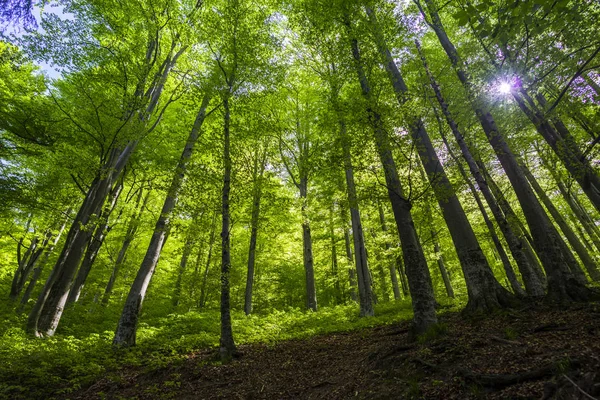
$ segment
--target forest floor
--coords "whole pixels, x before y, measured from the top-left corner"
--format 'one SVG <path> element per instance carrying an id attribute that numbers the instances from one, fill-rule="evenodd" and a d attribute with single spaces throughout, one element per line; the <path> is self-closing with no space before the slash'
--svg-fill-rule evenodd
<path id="1" fill-rule="evenodd" d="M 127 368 L 108 374 L 88 387 L 71 394 L 68 398 L 89 400 L 102 398 L 151 399 L 339 399 L 352 398 L 375 399 L 407 398 L 444 399 L 600 399 L 600 304 L 592 303 L 559 310 L 540 306 L 503 312 L 492 315 L 467 318 L 455 312 L 442 314 L 438 328 L 417 340 L 409 338 L 409 320 L 393 325 L 316 336 L 307 339 L 283 341 L 272 345 L 254 344 L 239 346 L 241 356 L 225 366 L 215 361 L 216 349 L 208 349 L 190 354 L 179 362 L 152 369 L 139 367 Z"/>

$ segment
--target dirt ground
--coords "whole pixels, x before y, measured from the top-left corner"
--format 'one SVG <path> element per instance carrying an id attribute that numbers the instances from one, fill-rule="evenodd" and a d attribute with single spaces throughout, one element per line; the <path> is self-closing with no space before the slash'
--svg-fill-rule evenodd
<path id="1" fill-rule="evenodd" d="M 600 399 L 600 304 L 593 303 L 560 310 L 537 306 L 475 318 L 453 313 L 440 315 L 441 328 L 427 340 L 414 340 L 409 337 L 409 321 L 397 325 L 319 336 L 304 340 L 287 341 L 271 346 L 257 344 L 238 347 L 242 355 L 229 364 L 221 365 L 214 361 L 216 350 L 210 349 L 190 355 L 184 362 L 151 371 L 139 368 L 122 370 L 115 376 L 107 377 L 76 393 L 71 398 L 88 400 L 105 398 L 114 399 L 340 399 L 352 398 L 377 399 Z"/>

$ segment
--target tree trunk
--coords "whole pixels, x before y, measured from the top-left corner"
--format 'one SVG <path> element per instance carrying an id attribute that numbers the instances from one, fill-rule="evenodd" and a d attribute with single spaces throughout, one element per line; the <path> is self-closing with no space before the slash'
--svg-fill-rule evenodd
<path id="1" fill-rule="evenodd" d="M 489 141 L 505 171 L 514 189 L 531 231 L 536 251 L 540 258 L 548 279 L 548 294 L 550 299 L 563 302 L 588 300 L 593 296 L 593 292 L 587 288 L 574 277 L 569 267 L 569 255 L 564 252 L 564 243 L 532 191 L 514 155 L 497 127 L 493 117 L 486 107 L 484 102 L 477 102 L 473 87 L 455 47 L 450 41 L 444 29 L 433 0 L 424 0 L 427 5 L 432 20 L 431 25 L 451 62 L 462 84 L 473 101 L 474 110 Z"/>
<path id="2" fill-rule="evenodd" d="M 266 162 L 267 149 L 265 147 L 259 163 L 259 150 L 257 149 L 254 159 L 253 180 L 253 197 L 251 223 L 251 231 L 248 258 L 248 264 L 244 309 L 246 316 L 252 312 L 252 302 L 255 268 L 255 255 L 256 251 L 258 227 L 260 212 L 260 205 L 262 193 L 262 183 Z"/>
<path id="3" fill-rule="evenodd" d="M 587 251 L 584 246 L 560 213 L 546 194 L 530 171 L 526 166 L 522 166 L 524 172 L 533 188 L 546 207 L 548 211 L 563 233 L 579 257 L 583 265 L 592 279 L 596 281 L 600 280 L 600 272 L 595 262 Z M 571 264 L 573 274 L 581 278 L 585 283 L 587 280 L 576 262 Z"/>
<path id="4" fill-rule="evenodd" d="M 125 261 L 127 252 L 137 232 L 139 226 L 139 222 L 146 207 L 151 193 L 151 189 L 148 190 L 140 207 L 140 203 L 143 192 L 141 187 L 136 202 L 136 208 L 137 212 L 133 215 L 129 222 L 125 237 L 120 250 L 118 254 L 116 262 L 104 292 L 101 302 L 101 306 L 107 306 L 110 300 L 116 279 L 121 268 Z"/>
<path id="5" fill-rule="evenodd" d="M 109 218 L 114 210 L 123 187 L 122 183 L 114 189 L 108 204 L 103 211 L 100 217 L 100 221 L 96 228 L 91 241 L 90 241 L 76 277 L 70 290 L 66 304 L 70 304 L 78 301 L 81 292 L 101 247 L 106 236 L 110 230 L 109 223 Z"/>
<path id="6" fill-rule="evenodd" d="M 523 89 L 520 94 L 513 90 L 513 96 L 521 109 L 535 126 L 537 131 L 541 134 L 549 145 L 554 151 L 570 174 L 575 178 L 593 205 L 600 211 L 600 180 L 588 161 L 575 142 L 567 128 L 557 116 L 553 117 L 549 120 L 545 117 L 544 113 L 529 97 L 525 91 Z M 541 94 L 538 97 L 541 107 L 545 107 L 545 100 Z"/>
<path id="7" fill-rule="evenodd" d="M 394 262 L 388 261 L 388 266 L 395 300 L 401 299 L 401 296 Z M 381 202 L 377 201 L 378 209 L 381 228 L 384 234 L 387 235 L 388 229 L 385 219 L 384 211 Z M 391 248 L 391 244 L 386 240 L 385 247 L 388 252 Z"/>
<path id="8" fill-rule="evenodd" d="M 230 194 L 231 172 L 232 167 L 231 163 L 230 148 L 230 119 L 229 98 L 231 94 L 231 86 L 223 99 L 224 113 L 224 169 L 222 199 L 222 226 L 221 237 L 222 241 L 221 280 L 221 302 L 220 306 L 221 320 L 220 349 L 220 356 L 222 361 L 229 361 L 236 352 L 236 348 L 232 331 L 230 309 L 230 286 L 229 282 L 231 265 L 230 242 Z"/>
<path id="9" fill-rule="evenodd" d="M 316 289 L 314 271 L 314 263 L 312 247 L 312 240 L 310 224 L 307 212 L 308 203 L 307 199 L 308 181 L 308 176 L 301 174 L 300 179 L 299 187 L 302 206 L 301 208 L 302 214 L 303 246 L 303 260 L 305 271 L 306 288 L 307 298 L 307 308 L 317 312 L 317 306 Z"/>
<path id="10" fill-rule="evenodd" d="M 354 169 L 352 163 L 350 138 L 347 131 L 345 122 L 338 109 L 338 122 L 340 130 L 340 137 L 342 144 L 347 193 L 347 197 L 350 211 L 355 257 L 355 264 L 358 288 L 360 311 L 360 316 L 374 316 L 372 282 L 367 258 L 364 235 L 354 179 Z M 347 248 L 347 254 L 349 250 L 349 242 Z"/>
<path id="11" fill-rule="evenodd" d="M 192 238 L 188 238 L 185 243 L 182 255 L 177 273 L 177 278 L 172 298 L 172 303 L 174 307 L 178 306 L 180 302 L 181 296 L 182 283 L 185 272 L 187 265 L 187 263 L 193 247 L 194 241 Z"/>
<path id="12" fill-rule="evenodd" d="M 465 309 L 474 311 L 494 309 L 500 306 L 509 306 L 511 302 L 511 296 L 496 280 L 460 203 L 433 148 L 423 123 L 419 118 L 412 116 L 408 127 L 428 176 L 454 243 L 463 271 L 469 295 L 469 300 Z M 375 37 L 380 54 L 383 59 L 390 81 L 400 105 L 405 102 L 408 89 L 393 59 L 378 25 L 374 11 L 368 7 L 366 9 L 375 32 Z"/>
<path id="13" fill-rule="evenodd" d="M 330 224 L 329 231 L 331 250 L 331 270 L 332 276 L 334 280 L 334 296 L 335 304 L 341 304 L 341 291 L 338 272 L 337 249 L 337 242 L 335 234 L 335 221 L 334 214 L 335 202 L 333 202 L 330 211 Z"/>
<path id="14" fill-rule="evenodd" d="M 113 341 L 113 345 L 128 346 L 135 346 L 136 329 L 144 298 L 159 259 L 160 253 L 165 242 L 171 225 L 171 217 L 177 201 L 178 195 L 182 186 L 187 167 L 195 145 L 200 134 L 202 125 L 206 116 L 206 111 L 211 95 L 210 91 L 206 93 L 177 165 L 159 217 L 156 223 L 147 251 L 134 281 L 131 287 L 124 306 Z"/>
<path id="15" fill-rule="evenodd" d="M 498 225 L 520 270 L 528 295 L 533 296 L 544 296 L 543 283 L 535 273 L 534 269 L 524 251 L 524 241 L 516 236 L 491 191 L 467 145 L 462 134 L 452 116 L 448 106 L 434 77 L 430 70 L 426 59 L 420 47 L 420 43 L 416 41 L 416 45 L 432 87 L 445 118 L 461 150 L 462 155 L 466 162 Z M 499 241 L 492 226 L 480 200 L 458 159 L 453 155 L 463 177 L 469 185 L 477 201 L 479 207 L 493 236 L 494 243 L 498 249 L 510 282 L 516 294 L 522 293 L 517 281 L 508 275 L 515 276 L 511 266 L 508 270 L 507 259 L 503 249 L 498 248 Z M 440 133 L 449 152 L 451 149 L 440 124 Z M 436 117 L 440 123 L 439 118 L 436 110 Z"/>
<path id="16" fill-rule="evenodd" d="M 344 236 L 346 256 L 350 267 L 348 270 L 349 283 L 350 287 L 350 294 L 351 300 L 356 302 L 358 300 L 356 290 L 357 283 L 356 281 L 354 264 L 352 250 L 350 242 L 350 238 L 349 229 L 346 225 L 347 223 L 347 215 L 345 210 L 342 205 L 342 216 L 344 227 Z"/>
<path id="17" fill-rule="evenodd" d="M 45 265 L 46 265 L 51 254 L 58 243 L 66 226 L 69 214 L 71 210 L 69 209 L 66 213 L 66 217 L 51 245 L 46 249 L 44 254 L 41 260 L 37 265 L 38 266 L 34 269 L 32 277 L 28 285 L 20 302 L 20 304 L 17 310 L 18 314 L 22 312 L 24 306 L 28 303 L 29 299 Z"/>
<path id="18" fill-rule="evenodd" d="M 373 129 L 377 151 L 383 167 L 389 196 L 402 246 L 406 268 L 406 273 L 412 297 L 414 331 L 418 333 L 424 332 L 438 322 L 435 310 L 435 300 L 428 266 L 416 233 L 411 213 L 412 204 L 404 195 L 396 167 L 388 134 L 384 127 L 381 116 L 378 111 L 374 108 L 375 104 L 372 98 L 370 85 L 366 76 L 360 54 L 357 39 L 353 37 L 349 14 L 345 16 L 345 23 L 350 35 L 351 52 L 355 62 L 355 68 L 363 96 L 367 102 L 366 109 L 369 121 Z"/>
<path id="19" fill-rule="evenodd" d="M 217 213 L 215 212 L 213 215 L 213 222 L 212 220 L 207 258 L 201 288 L 200 296 L 198 304 L 199 308 L 203 308 L 206 304 L 207 290 L 207 283 L 209 271 L 210 264 L 212 260 L 213 245 L 215 241 L 216 223 L 216 217 Z"/>

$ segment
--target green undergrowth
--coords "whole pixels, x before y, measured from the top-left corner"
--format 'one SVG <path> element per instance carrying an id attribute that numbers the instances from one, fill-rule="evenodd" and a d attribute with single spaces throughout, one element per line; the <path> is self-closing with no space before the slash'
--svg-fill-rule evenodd
<path id="1" fill-rule="evenodd" d="M 131 367 L 154 369 L 183 360 L 188 354 L 204 349 L 214 347 L 218 344 L 220 328 L 218 310 L 194 311 L 159 316 L 148 313 L 143 317 L 138 330 L 137 346 L 127 349 L 114 349 L 111 343 L 116 315 L 107 311 L 105 315 L 75 309 L 65 317 L 58 334 L 51 338 L 37 339 L 28 336 L 21 327 L 25 326 L 25 316 L 18 317 L 12 312 L 1 316 L 3 323 L 0 329 L 0 399 L 37 398 L 68 398 L 68 393 L 90 384 L 102 376 L 118 375 L 120 369 Z M 295 308 L 272 312 L 268 314 L 246 316 L 240 312 L 232 312 L 232 323 L 237 344 L 263 343 L 272 344 L 287 340 L 307 338 L 316 335 L 345 331 L 396 323 L 412 318 L 412 308 L 407 300 L 376 305 L 376 317 L 359 318 L 357 305 L 345 305 L 322 309 L 317 312 L 308 312 Z"/>

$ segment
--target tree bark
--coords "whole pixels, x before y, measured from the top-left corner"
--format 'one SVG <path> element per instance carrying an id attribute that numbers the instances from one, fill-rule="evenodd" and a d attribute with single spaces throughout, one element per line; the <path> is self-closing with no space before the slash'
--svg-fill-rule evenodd
<path id="1" fill-rule="evenodd" d="M 435 302 L 429 269 L 420 243 L 417 236 L 411 213 L 412 204 L 404 194 L 397 171 L 388 134 L 384 127 L 380 113 L 375 109 L 370 85 L 365 73 L 358 46 L 358 40 L 353 37 L 350 17 L 346 13 L 344 22 L 347 27 L 350 38 L 351 51 L 355 62 L 355 69 L 366 104 L 368 119 L 373 129 L 377 151 L 383 167 L 389 196 L 402 246 L 406 269 L 406 273 L 412 297 L 412 305 L 414 313 L 413 328 L 415 332 L 422 333 L 438 322 L 435 310 Z"/>
<path id="2" fill-rule="evenodd" d="M 417 40 L 416 45 L 437 100 L 444 116 L 461 150 L 462 155 L 466 162 L 498 225 L 521 272 L 528 296 L 544 296 L 543 283 L 535 273 L 534 269 L 524 251 L 525 242 L 516 236 L 492 193 L 475 160 L 457 124 L 451 114 L 439 86 L 430 70 L 426 59 Z M 498 249 L 499 240 L 495 234 L 482 204 L 463 168 L 457 158 L 453 155 L 463 177 L 467 181 L 490 230 L 493 234 L 494 243 Z M 504 250 L 499 250 L 507 275 L 513 275 L 512 268 L 509 270 Z M 517 294 L 521 293 L 520 286 L 516 280 L 509 277 L 513 291 Z M 440 132 L 448 150 L 451 151 L 449 144 L 440 125 Z"/>
<path id="3" fill-rule="evenodd" d="M 344 206 L 341 207 L 342 213 L 344 236 L 345 248 L 347 260 L 350 266 L 348 270 L 348 274 L 350 289 L 350 294 L 351 300 L 356 302 L 358 300 L 356 290 L 357 283 L 355 273 L 354 263 L 351 245 L 350 240 L 350 236 L 349 229 L 347 225 L 347 216 Z"/>
<path id="4" fill-rule="evenodd" d="M 354 246 L 356 275 L 357 277 L 360 312 L 360 316 L 374 316 L 373 301 L 373 294 L 371 276 L 368 263 L 364 235 L 354 179 L 354 169 L 352 163 L 350 138 L 347 132 L 345 121 L 341 115 L 341 111 L 338 108 L 338 123 L 340 130 L 340 136 L 343 154 L 347 193 L 347 197 L 350 213 Z M 349 242 L 347 245 L 347 254 L 349 250 Z"/>
<path id="5" fill-rule="evenodd" d="M 224 151 L 223 155 L 224 161 L 224 168 L 222 198 L 222 228 L 221 232 L 222 246 L 221 271 L 220 277 L 221 283 L 221 296 L 220 311 L 221 315 L 220 356 L 222 361 L 229 361 L 236 352 L 236 348 L 232 331 L 230 309 L 230 283 L 229 283 L 231 263 L 230 244 L 230 213 L 229 209 L 230 205 L 231 164 L 230 147 L 230 117 L 229 100 L 231 93 L 231 86 L 228 91 L 224 96 L 223 100 L 224 112 Z"/>
<path id="6" fill-rule="evenodd" d="M 140 207 L 140 203 L 142 198 L 143 190 L 144 189 L 140 188 L 136 203 L 136 212 L 132 217 L 129 222 L 125 236 L 114 267 L 104 292 L 101 302 L 101 306 L 107 306 L 110 300 L 116 279 L 121 268 L 125 262 L 127 252 L 137 232 L 139 226 L 139 222 L 146 207 L 151 193 L 151 189 L 148 190 Z"/>
<path id="7" fill-rule="evenodd" d="M 128 294 L 117 328 L 113 341 L 113 345 L 126 346 L 135 346 L 136 329 L 144 298 L 159 259 L 161 250 L 166 240 L 171 224 L 171 219 L 185 175 L 194 147 L 201 132 L 201 128 L 206 116 L 206 111 L 211 95 L 209 90 L 204 96 L 202 103 L 177 165 L 159 217 L 155 225 L 154 231 L 144 258 Z"/>
<path id="8" fill-rule="evenodd" d="M 21 313 L 24 307 L 28 302 L 43 269 L 47 263 L 49 258 L 59 241 L 66 226 L 69 215 L 71 210 L 69 209 L 66 213 L 66 217 L 52 243 L 45 251 L 40 262 L 37 265 L 33 272 L 32 277 L 26 289 L 18 307 L 16 312 Z"/>
<path id="9" fill-rule="evenodd" d="M 401 296 L 398 282 L 398 278 L 396 274 L 395 263 L 388 260 L 388 266 L 395 300 L 401 299 Z M 381 202 L 377 201 L 378 207 L 379 216 L 382 232 L 387 236 L 388 228 L 385 219 L 384 211 Z M 391 249 L 391 244 L 386 240 L 385 246 L 388 251 Z"/>
<path id="10" fill-rule="evenodd" d="M 251 231 L 248 258 L 248 265 L 246 285 L 244 309 L 246 315 L 251 314 L 253 305 L 252 302 L 255 268 L 255 263 L 257 239 L 260 210 L 260 205 L 262 193 L 263 177 L 266 164 L 267 148 L 263 149 L 263 154 L 259 156 L 259 149 L 257 148 L 254 159 L 253 178 L 253 192 L 252 211 L 250 227 Z"/>
<path id="11" fill-rule="evenodd" d="M 523 165 L 522 168 L 530 183 L 540 199 L 571 245 L 579 257 L 583 265 L 592 279 L 596 281 L 600 280 L 600 270 L 575 233 L 568 224 L 541 187 L 529 169 Z M 570 264 L 572 272 L 586 283 L 587 279 L 576 262 Z"/>
<path id="12" fill-rule="evenodd" d="M 413 141 L 416 145 L 421 161 L 424 166 L 454 243 L 467 285 L 469 300 L 465 309 L 475 311 L 484 311 L 504 306 L 512 305 L 511 296 L 498 282 L 495 278 L 462 207 L 453 189 L 437 156 L 421 119 L 415 116 L 410 116 L 409 129 Z M 391 55 L 377 21 L 374 11 L 370 7 L 365 7 L 374 29 L 376 43 L 398 101 L 402 105 L 406 100 L 408 89 Z"/>
<path id="13" fill-rule="evenodd" d="M 483 102 L 477 102 L 473 86 L 456 49 L 448 37 L 444 29 L 435 4 L 433 0 L 425 0 L 431 19 L 430 23 L 453 66 L 458 77 L 471 99 L 475 102 L 473 106 L 477 117 L 493 149 L 514 189 L 531 231 L 536 251 L 540 258 L 548 279 L 548 295 L 550 299 L 560 302 L 581 301 L 587 300 L 593 297 L 593 292 L 575 278 L 569 267 L 569 255 L 564 252 L 564 243 L 531 189 L 515 157 L 498 128 L 492 115 Z M 423 16 L 427 19 L 425 11 L 421 8 Z"/>
<path id="14" fill-rule="evenodd" d="M 108 204 L 103 211 L 100 217 L 100 221 L 96 228 L 91 241 L 89 243 L 75 279 L 70 289 L 66 304 L 74 303 L 78 301 L 82 290 L 93 265 L 106 236 L 110 230 L 109 223 L 109 219 L 116 205 L 123 188 L 122 183 L 114 189 Z"/>

